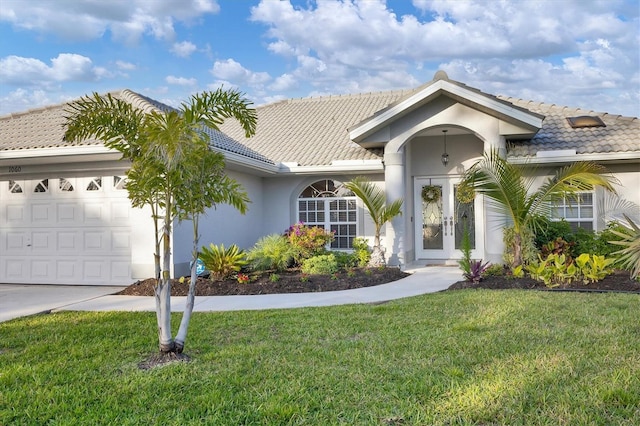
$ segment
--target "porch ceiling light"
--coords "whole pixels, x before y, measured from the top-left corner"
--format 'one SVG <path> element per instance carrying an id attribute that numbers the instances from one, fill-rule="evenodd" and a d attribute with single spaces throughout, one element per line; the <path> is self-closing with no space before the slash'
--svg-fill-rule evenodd
<path id="1" fill-rule="evenodd" d="M 444 137 L 444 151 L 442 155 L 441 156 L 441 161 L 443 165 L 443 166 L 447 166 L 447 165 L 449 161 L 449 154 L 447 153 L 446 140 L 447 130 L 445 129 L 446 130 L 442 130 Z"/>

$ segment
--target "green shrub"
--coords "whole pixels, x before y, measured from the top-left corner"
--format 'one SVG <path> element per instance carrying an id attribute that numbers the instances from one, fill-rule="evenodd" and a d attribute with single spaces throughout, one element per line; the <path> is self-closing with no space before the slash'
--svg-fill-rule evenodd
<path id="1" fill-rule="evenodd" d="M 331 254 L 333 254 L 337 262 L 339 268 L 350 268 L 358 266 L 358 259 L 354 253 L 350 253 L 339 251 L 332 251 Z"/>
<path id="2" fill-rule="evenodd" d="M 570 243 L 575 242 L 575 234 L 570 225 L 570 224 L 563 219 L 559 221 L 553 221 L 547 218 L 540 218 L 534 234 L 534 242 L 535 246 L 538 250 L 542 250 L 543 246 L 550 242 L 555 240 L 559 237 Z"/>
<path id="3" fill-rule="evenodd" d="M 610 258 L 608 259 L 601 255 L 591 255 L 587 253 L 583 253 L 574 260 L 578 268 L 580 276 L 584 284 L 599 281 L 603 279 L 612 272 L 611 265 L 617 260 Z"/>
<path id="4" fill-rule="evenodd" d="M 541 251 L 541 255 L 544 259 L 550 254 L 555 254 L 560 255 L 564 254 L 569 260 L 573 258 L 573 248 L 576 244 L 568 242 L 561 237 L 558 237 L 554 240 L 550 241 L 542 247 Z"/>
<path id="5" fill-rule="evenodd" d="M 295 250 L 295 259 L 298 264 L 307 259 L 322 253 L 326 250 L 326 245 L 330 243 L 334 238 L 333 233 L 325 230 L 324 228 L 315 226 L 311 227 L 307 226 L 302 223 L 296 223 L 289 228 L 285 233 L 289 243 Z"/>
<path id="6" fill-rule="evenodd" d="M 327 255 L 320 255 L 304 260 L 301 269 L 303 273 L 311 275 L 315 275 L 322 274 L 327 275 L 336 273 L 338 270 L 338 264 L 334 255 L 332 253 Z"/>
<path id="7" fill-rule="evenodd" d="M 631 277 L 640 278 L 640 227 L 633 222 L 630 218 L 624 215 L 628 222 L 629 226 L 624 226 L 619 230 L 612 230 L 613 234 L 617 236 L 620 240 L 612 240 L 611 243 L 618 246 L 624 247 L 613 254 L 619 255 L 618 262 L 622 267 L 630 271 Z"/>
<path id="8" fill-rule="evenodd" d="M 212 243 L 208 246 L 203 246 L 199 257 L 202 261 L 206 269 L 210 272 L 212 280 L 222 280 L 241 270 L 241 268 L 247 264 L 245 253 L 239 249 L 237 245 L 232 245 L 226 250 L 223 243 L 218 247 Z"/>
<path id="9" fill-rule="evenodd" d="M 357 266 L 361 267 L 365 267 L 369 263 L 371 256 L 371 251 L 366 240 L 361 237 L 355 237 L 352 242 L 353 252 L 353 256 L 356 258 Z"/>
<path id="10" fill-rule="evenodd" d="M 247 258 L 252 269 L 264 271 L 274 269 L 280 271 L 284 270 L 292 264 L 294 256 L 296 252 L 284 236 L 276 234 L 271 234 L 260 239 L 248 253 Z"/>
<path id="11" fill-rule="evenodd" d="M 527 271 L 533 279 L 544 282 L 547 287 L 556 287 L 560 285 L 569 284 L 575 281 L 581 281 L 585 284 L 601 280 L 612 272 L 611 266 L 615 261 L 615 259 L 608 259 L 603 256 L 584 253 L 579 256 L 573 261 L 564 254 L 555 254 L 551 253 L 545 258 L 539 257 L 538 261 L 529 263 L 526 267 Z"/>
<path id="12" fill-rule="evenodd" d="M 603 255 L 609 257 L 619 257 L 616 253 L 619 249 L 619 246 L 613 242 L 623 240 L 619 233 L 624 233 L 626 227 L 619 223 L 614 221 L 609 223 L 606 228 L 598 233 L 594 251 L 583 251 L 581 252 Z"/>
<path id="13" fill-rule="evenodd" d="M 499 264 L 492 264 L 487 268 L 486 268 L 483 275 L 486 277 L 491 276 L 504 276 L 505 274 L 505 268 L 503 265 Z"/>

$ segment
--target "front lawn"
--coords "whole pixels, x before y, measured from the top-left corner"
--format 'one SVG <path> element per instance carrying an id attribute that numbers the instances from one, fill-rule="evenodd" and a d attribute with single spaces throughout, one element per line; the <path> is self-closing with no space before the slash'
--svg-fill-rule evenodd
<path id="1" fill-rule="evenodd" d="M 463 290 L 421 296 L 383 304 L 285 310 L 194 314 L 186 347 L 191 363 L 175 363 L 144 371 L 137 365 L 156 350 L 155 313 L 90 313 L 68 312 L 25 318 L 0 324 L 0 424 L 192 424 L 237 425 L 243 424 L 370 425 L 492 424 L 526 425 L 595 424 L 634 425 L 640 423 L 640 297 L 628 294 L 575 294 L 528 291 Z"/>

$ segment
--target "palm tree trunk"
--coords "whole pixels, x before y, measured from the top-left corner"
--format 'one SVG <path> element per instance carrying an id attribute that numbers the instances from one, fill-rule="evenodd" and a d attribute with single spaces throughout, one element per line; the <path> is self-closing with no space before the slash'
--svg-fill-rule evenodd
<path id="1" fill-rule="evenodd" d="M 166 208 L 163 235 L 163 268 L 161 278 L 156 290 L 156 307 L 160 322 L 158 330 L 159 338 L 159 346 L 161 352 L 174 352 L 175 346 L 171 331 L 171 292 L 170 269 L 170 234 L 171 230 L 170 203 Z"/>
<path id="2" fill-rule="evenodd" d="M 198 244 L 199 240 L 198 233 L 198 215 L 193 220 L 193 229 L 194 233 L 192 257 L 192 263 L 190 273 L 190 283 L 184 311 L 179 328 L 178 332 L 175 339 L 176 351 L 178 353 L 182 353 L 183 351 L 187 335 L 188 328 L 192 314 L 195 300 L 195 291 L 197 279 L 196 268 L 197 268 L 198 252 Z"/>
<path id="3" fill-rule="evenodd" d="M 514 263 L 513 267 L 519 266 L 523 263 L 522 252 L 522 237 L 520 232 L 514 230 L 513 252 L 514 254 Z"/>
<path id="4" fill-rule="evenodd" d="M 369 264 L 370 267 L 378 267 L 385 266 L 385 262 L 384 255 L 380 246 L 380 237 L 377 232 L 374 238 L 374 243 L 372 252 Z"/>

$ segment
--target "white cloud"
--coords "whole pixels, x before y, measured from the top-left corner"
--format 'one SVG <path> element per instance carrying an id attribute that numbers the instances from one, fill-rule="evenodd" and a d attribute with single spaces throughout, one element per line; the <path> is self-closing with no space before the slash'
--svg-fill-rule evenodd
<path id="1" fill-rule="evenodd" d="M 434 69 L 444 68 L 451 77 L 491 93 L 520 94 L 537 94 L 536 98 L 566 98 L 566 102 L 584 101 L 586 92 L 604 106 L 608 98 L 615 106 L 615 98 L 626 100 L 623 109 L 638 111 L 638 64 L 640 60 L 637 31 L 638 22 L 637 11 L 623 11 L 628 2 L 590 2 L 588 7 L 580 0 L 565 0 L 549 14 L 550 2 L 413 0 L 417 13 L 398 15 L 392 10 L 397 3 L 378 0 L 310 2 L 302 5 L 262 0 L 251 12 L 251 19 L 267 26 L 268 49 L 296 68 L 287 72 L 301 86 L 310 85 L 319 93 L 338 93 L 342 91 L 379 90 L 414 86 L 432 79 Z M 276 80 L 269 89 L 287 91 L 285 81 Z"/>
<path id="2" fill-rule="evenodd" d="M 125 71 L 132 71 L 138 68 L 135 64 L 129 62 L 118 60 L 115 63 L 117 68 L 120 70 Z"/>
<path id="3" fill-rule="evenodd" d="M 5 83 L 17 85 L 21 84 L 34 86 L 43 85 L 53 82 L 78 81 L 97 81 L 100 77 L 110 74 L 103 68 L 94 67 L 90 58 L 77 54 L 61 53 L 56 57 L 51 59 L 51 65 L 49 66 L 38 59 L 15 56 L 10 56 L 0 59 L 0 79 Z"/>
<path id="4" fill-rule="evenodd" d="M 108 1 L 48 0 L 3 0 L 0 15 L 0 21 L 9 22 L 16 27 L 35 31 L 45 34 L 54 34 L 64 39 L 75 40 L 90 40 L 100 37 L 108 31 L 112 33 L 115 39 L 129 43 L 135 43 L 143 34 L 149 34 L 158 39 L 170 40 L 175 36 L 174 25 L 175 21 L 190 22 L 206 14 L 219 12 L 219 6 L 215 0 L 166 0 L 160 1 L 138 0 L 112 0 Z"/>
<path id="5" fill-rule="evenodd" d="M 260 86 L 271 80 L 271 78 L 267 72 L 254 72 L 245 68 L 239 63 L 232 59 L 228 59 L 223 61 L 216 61 L 211 70 L 212 75 L 218 79 L 222 80 L 226 80 L 240 85 L 245 84 L 256 87 Z"/>
<path id="6" fill-rule="evenodd" d="M 196 51 L 197 49 L 196 45 L 187 41 L 183 41 L 185 42 L 174 43 L 170 51 L 176 55 L 176 56 L 185 58 L 189 57 L 192 53 Z"/>
<path id="7" fill-rule="evenodd" d="M 196 86 L 198 81 L 194 78 L 189 78 L 170 76 L 166 76 L 165 80 L 168 84 L 182 86 Z"/>
<path id="8" fill-rule="evenodd" d="M 16 112 L 47 105 L 54 103 L 54 102 L 44 90 L 36 90 L 30 91 L 20 88 L 0 98 L 0 115 L 4 115 L 12 112 Z"/>

